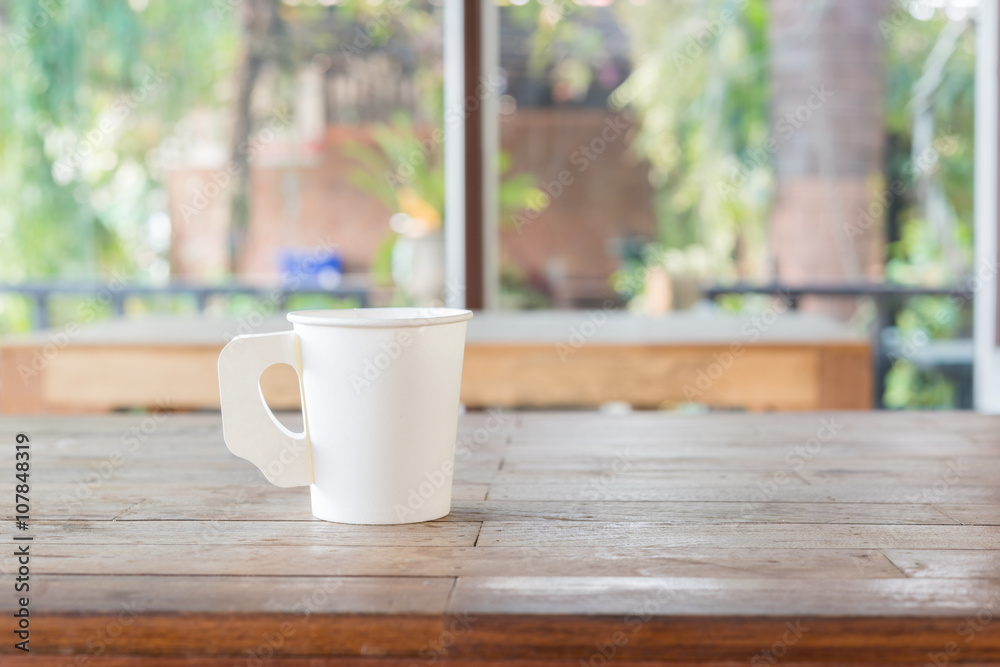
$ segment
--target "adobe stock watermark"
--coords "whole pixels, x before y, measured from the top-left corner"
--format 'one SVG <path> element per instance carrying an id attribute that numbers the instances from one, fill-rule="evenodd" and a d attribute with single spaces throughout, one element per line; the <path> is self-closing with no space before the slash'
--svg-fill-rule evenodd
<path id="1" fill-rule="evenodd" d="M 606 299 L 601 310 L 594 309 L 586 311 L 585 320 L 578 325 L 572 325 L 566 342 L 556 342 L 555 351 L 564 364 L 570 356 L 574 354 L 596 335 L 598 331 L 606 325 L 609 315 L 619 310 L 617 303 L 613 300 Z"/>
<path id="2" fill-rule="evenodd" d="M 39 31 L 45 28 L 54 18 L 55 13 L 65 4 L 61 0 L 40 0 L 37 4 L 38 9 L 29 16 L 23 17 L 8 32 L 8 41 L 13 48 L 14 54 L 18 55 L 31 39 L 37 35 Z"/>
<path id="3" fill-rule="evenodd" d="M 866 207 L 858 207 L 854 222 L 844 223 L 843 230 L 848 239 L 853 244 L 857 238 L 880 222 L 893 203 L 909 189 L 911 183 L 919 179 L 922 175 L 933 171 L 942 153 L 948 154 L 955 151 L 957 140 L 951 135 L 941 138 L 915 158 L 906 162 L 901 169 L 904 178 L 895 179 L 884 189 L 875 195 Z"/>
<path id="4" fill-rule="evenodd" d="M 956 625 L 955 633 L 961 640 L 961 645 L 959 641 L 951 640 L 945 643 L 940 651 L 928 652 L 927 656 L 928 660 L 922 667 L 944 667 L 959 659 L 964 645 L 968 646 L 974 642 L 979 634 L 993 623 L 997 612 L 1000 608 L 1000 593 L 994 592 L 988 601 L 979 608 L 974 615 L 968 615 Z"/>
<path id="5" fill-rule="evenodd" d="M 184 223 L 188 224 L 211 205 L 233 182 L 242 173 L 243 167 L 232 157 L 222 168 L 215 171 L 209 178 L 209 182 L 204 188 L 197 191 L 188 201 L 182 202 L 179 208 Z M 291 117 L 281 109 L 274 111 L 264 126 L 257 131 L 255 135 L 237 146 L 236 150 L 239 155 L 245 156 L 247 165 L 256 157 L 259 152 L 276 139 L 279 132 L 291 124 Z"/>
<path id="6" fill-rule="evenodd" d="M 886 39 L 894 32 L 900 28 L 912 22 L 913 18 L 910 7 L 914 4 L 913 0 L 897 0 L 892 3 L 892 10 L 889 15 L 879 19 L 877 26 L 883 38 Z"/>
<path id="7" fill-rule="evenodd" d="M 102 312 L 128 284 L 128 278 L 116 270 L 106 286 L 77 306 L 76 313 L 76 321 L 67 324 L 61 330 L 46 332 L 47 341 L 43 346 L 35 348 L 28 363 L 19 363 L 17 369 L 18 374 L 23 383 L 27 384 L 29 380 L 38 377 L 50 364 L 81 332 L 81 326 L 93 322 Z"/>
<path id="8" fill-rule="evenodd" d="M 601 492 L 604 488 L 612 483 L 621 475 L 632 467 L 633 461 L 629 450 L 622 451 L 616 450 L 615 457 L 608 470 L 604 471 L 597 479 L 587 484 L 581 489 L 580 498 L 583 500 L 588 500 L 595 501 L 601 499 Z"/>
<path id="9" fill-rule="evenodd" d="M 682 52 L 673 52 L 672 61 L 677 71 L 684 69 L 705 54 L 706 50 L 722 35 L 725 30 L 735 22 L 746 5 L 748 0 L 736 0 L 720 12 L 717 19 L 703 21 L 699 29 L 688 35 Z"/>
<path id="10" fill-rule="evenodd" d="M 392 339 L 381 343 L 380 350 L 373 357 L 366 359 L 363 370 L 352 374 L 350 380 L 356 396 L 360 395 L 382 376 L 380 375 L 391 366 L 393 362 L 401 356 L 404 350 L 412 345 L 415 339 L 409 328 L 401 328 L 395 331 Z"/>
<path id="11" fill-rule="evenodd" d="M 376 5 L 369 19 L 364 22 L 364 26 L 355 26 L 350 40 L 341 40 L 340 49 L 341 54 L 349 61 L 353 58 L 361 55 L 374 44 L 374 39 L 379 32 L 388 30 L 397 16 L 408 6 L 410 0 L 388 0 L 385 5 L 370 3 Z"/>
<path id="12" fill-rule="evenodd" d="M 445 108 L 443 125 L 432 130 L 428 138 L 416 141 L 416 146 L 397 163 L 394 168 L 383 172 L 383 179 L 390 188 L 398 188 L 405 185 L 419 169 L 428 163 L 430 156 L 434 154 L 445 139 L 446 128 L 455 128 L 471 115 L 479 110 L 483 102 L 497 98 L 506 88 L 507 80 L 502 70 L 498 69 L 479 77 L 475 92 L 464 99 L 461 104 L 455 104 Z M 364 50 L 371 46 L 373 37 L 377 31 L 386 29 L 390 26 L 394 17 L 407 6 L 408 0 L 390 0 L 384 9 L 377 9 L 363 28 L 355 27 L 353 37 L 349 42 L 341 44 L 340 52 L 348 58 L 361 55 Z M 549 23 L 554 23 L 575 11 L 577 5 L 551 3 L 541 9 Z"/>
<path id="13" fill-rule="evenodd" d="M 639 293 L 646 287 L 650 271 L 667 266 L 669 256 L 672 250 L 657 246 L 646 250 L 642 265 L 637 270 L 619 273 L 615 278 L 613 285 L 613 290 L 627 300 Z"/>
<path id="14" fill-rule="evenodd" d="M 664 614 L 667 609 L 667 605 L 676 595 L 675 591 L 661 581 L 657 581 L 657 587 L 653 594 L 643 600 L 641 610 L 625 615 L 622 621 L 623 629 L 614 632 L 604 640 L 593 643 L 594 648 L 587 658 L 579 660 L 579 667 L 605 667 L 628 645 L 632 637 L 640 633 L 644 628 L 655 616 Z"/>
<path id="15" fill-rule="evenodd" d="M 685 383 L 682 388 L 686 400 L 700 399 L 745 353 L 746 347 L 743 341 L 733 341 L 727 351 L 713 353 L 714 361 L 704 368 L 700 369 L 694 383 Z M 762 314 L 751 317 L 741 328 L 741 334 L 747 343 L 754 343 L 771 328 L 780 316 L 790 308 L 791 300 L 787 293 L 781 294 Z"/>
<path id="16" fill-rule="evenodd" d="M 810 86 L 810 93 L 805 102 L 794 109 L 785 113 L 783 117 L 776 122 L 773 129 L 762 148 L 754 148 L 747 151 L 746 157 L 730 178 L 722 181 L 717 186 L 718 192 L 725 200 L 734 197 L 756 168 L 768 163 L 777 150 L 794 135 L 796 131 L 804 127 L 823 106 L 834 96 L 833 92 L 827 89 L 825 84 Z"/>
<path id="17" fill-rule="evenodd" d="M 796 645 L 810 629 L 802 624 L 800 618 L 793 622 L 786 622 L 784 631 L 780 638 L 774 641 L 771 646 L 759 652 L 750 659 L 750 664 L 754 666 L 773 665 L 779 662 L 788 652 L 790 648 Z"/>
<path id="18" fill-rule="evenodd" d="M 448 650 L 456 641 L 460 637 L 471 631 L 476 621 L 475 617 L 464 612 L 462 613 L 449 615 L 442 630 L 436 639 L 430 640 L 418 650 L 418 656 L 430 664 L 448 656 Z M 409 667 L 416 667 L 415 663 L 411 663 Z"/>
<path id="19" fill-rule="evenodd" d="M 329 234 L 314 247 L 309 257 L 305 258 L 302 263 L 302 274 L 284 275 L 282 286 L 270 290 L 262 301 L 254 305 L 250 312 L 240 317 L 233 334 L 226 333 L 223 337 L 227 343 L 236 335 L 246 335 L 255 332 L 263 325 L 267 318 L 279 311 L 286 295 L 299 289 L 302 285 L 304 275 L 308 275 L 338 246 Z"/>
<path id="20" fill-rule="evenodd" d="M 445 299 L 435 299 L 430 305 L 412 308 L 414 323 L 409 326 L 397 328 L 390 339 L 381 343 L 377 352 L 365 359 L 362 369 L 351 374 L 350 381 L 357 397 L 378 381 L 383 374 L 416 342 L 420 330 L 424 327 L 434 324 L 434 319 L 440 316 L 439 310 L 450 297 L 461 292 L 453 281 L 445 281 Z"/>
<path id="21" fill-rule="evenodd" d="M 271 484 L 261 477 L 259 471 L 255 468 L 246 472 L 244 478 L 237 488 L 228 498 L 227 504 L 211 519 L 205 522 L 199 534 L 199 539 L 197 544 L 191 546 L 191 554 L 197 554 L 211 549 L 213 545 L 212 539 L 223 536 L 228 521 L 242 517 L 246 515 L 248 504 L 252 500 L 251 491 L 272 488 Z"/>
<path id="22" fill-rule="evenodd" d="M 635 125 L 620 113 L 611 118 L 606 119 L 602 130 L 588 142 L 580 145 L 569 154 L 569 162 L 575 169 L 562 168 L 551 181 L 542 180 L 539 187 L 544 194 L 539 194 L 540 200 L 532 203 L 528 208 L 511 215 L 510 221 L 517 234 L 537 219 L 541 212 L 551 201 L 557 199 L 575 183 L 578 176 L 583 173 L 607 151 L 608 147 L 615 143 Z"/>
<path id="23" fill-rule="evenodd" d="M 416 144 L 394 167 L 383 172 L 383 179 L 390 188 L 398 188 L 406 185 L 416 172 L 427 164 L 430 158 L 444 141 L 447 127 L 455 128 L 473 113 L 478 111 L 484 101 L 497 97 L 503 90 L 506 85 L 506 79 L 500 69 L 479 77 L 479 84 L 473 94 L 466 97 L 462 104 L 455 104 L 445 109 L 443 126 L 433 128 L 427 139 L 417 140 Z"/>
<path id="24" fill-rule="evenodd" d="M 474 452 L 487 443 L 497 431 L 501 429 L 506 422 L 506 417 L 498 410 L 492 409 L 487 412 L 487 418 L 481 426 L 474 430 L 471 437 L 456 442 L 454 458 L 445 459 L 436 470 L 424 472 L 424 481 L 408 489 L 406 505 L 395 503 L 394 510 L 398 520 L 403 522 L 414 516 L 432 498 L 447 485 L 453 484 L 454 459 L 468 460 Z"/>
<path id="25" fill-rule="evenodd" d="M 121 611 L 102 628 L 90 635 L 87 639 L 86 645 L 90 651 L 89 655 L 77 655 L 73 662 L 74 667 L 86 667 L 91 662 L 91 658 L 98 658 L 104 655 L 110 647 L 123 635 L 125 631 L 138 617 L 141 610 L 136 599 L 132 599 L 127 603 L 120 603 Z"/>
<path id="26" fill-rule="evenodd" d="M 331 597 L 343 587 L 343 580 L 326 578 L 321 586 L 315 586 L 308 595 L 299 601 L 294 608 L 295 613 L 299 615 L 294 624 L 289 621 L 283 621 L 271 632 L 261 634 L 262 641 L 255 647 L 244 650 L 245 660 L 243 664 L 247 667 L 262 667 L 282 649 L 289 640 L 297 634 L 297 625 L 303 623 L 314 613 L 328 603 Z"/>
<path id="27" fill-rule="evenodd" d="M 903 338 L 898 353 L 895 357 L 910 360 L 918 354 L 921 349 L 928 345 L 935 335 L 943 330 L 949 318 L 949 309 L 945 307 L 939 307 L 932 317 L 924 317 L 922 313 L 915 310 L 913 314 L 919 319 L 918 327 Z M 976 271 L 945 297 L 953 308 L 958 309 L 965 305 L 976 292 L 997 274 L 997 263 L 992 260 L 987 260 L 979 266 Z"/>
<path id="28" fill-rule="evenodd" d="M 96 127 L 85 133 L 69 155 L 62 157 L 52 165 L 53 175 L 59 183 L 68 183 L 77 176 L 85 160 L 95 155 L 101 147 L 114 145 L 115 136 L 125 121 L 138 106 L 148 100 L 152 94 L 168 77 L 167 73 L 159 68 L 146 67 L 147 72 L 139 84 L 127 93 L 120 95 L 112 104 L 110 108 L 99 115 Z"/>
<path id="29" fill-rule="evenodd" d="M 906 503 L 931 503 L 940 502 L 946 499 L 949 490 L 955 485 L 959 483 L 964 475 L 970 468 L 959 459 L 951 459 L 947 463 L 944 471 L 930 486 L 915 494 L 907 494 Z"/>
<path id="30" fill-rule="evenodd" d="M 157 410 L 146 415 L 137 423 L 129 427 L 119 438 L 118 447 L 100 462 L 90 464 L 92 471 L 83 479 L 78 482 L 71 496 L 63 495 L 60 501 L 67 507 L 89 498 L 98 489 L 113 478 L 129 459 L 159 428 L 167 419 L 173 408 L 169 397 L 157 401 Z"/>
<path id="31" fill-rule="evenodd" d="M 740 515 L 744 519 L 752 515 L 758 505 L 770 501 L 778 492 L 779 488 L 789 483 L 793 475 L 802 470 L 821 450 L 823 446 L 833 440 L 844 424 L 837 422 L 837 416 L 820 418 L 818 427 L 814 435 L 803 444 L 796 447 L 787 453 L 784 460 L 787 467 L 773 472 L 769 480 L 757 482 L 758 490 L 750 497 L 749 501 L 742 504 Z"/>
<path id="32" fill-rule="evenodd" d="M 468 434 L 459 437 L 456 443 L 455 456 L 457 460 L 465 461 L 471 459 L 472 455 L 492 440 L 494 434 L 506 425 L 510 417 L 499 408 L 491 408 L 486 411 L 487 417 L 481 425 Z"/>

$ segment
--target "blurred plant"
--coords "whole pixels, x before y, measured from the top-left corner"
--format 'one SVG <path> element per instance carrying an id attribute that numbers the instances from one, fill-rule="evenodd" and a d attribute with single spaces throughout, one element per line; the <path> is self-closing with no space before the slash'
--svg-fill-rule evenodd
<path id="1" fill-rule="evenodd" d="M 967 274 L 972 262 L 973 169 L 975 36 L 972 21 L 965 15 L 953 20 L 944 12 L 925 12 L 915 5 L 908 11 L 896 10 L 891 29 L 883 30 L 887 41 L 887 86 L 886 127 L 891 139 L 887 159 L 887 180 L 900 180 L 907 188 L 896 202 L 889 221 L 889 259 L 887 278 L 908 284 L 947 284 Z"/>
<path id="2" fill-rule="evenodd" d="M 54 277 L 100 279 L 120 274 L 131 278 L 161 280 L 167 276 L 170 224 L 166 211 L 161 143 L 172 134 L 175 122 L 192 109 L 222 104 L 238 35 L 233 22 L 218 19 L 210 4 L 195 0 L 149 3 L 138 0 L 79 0 L 70 3 L 41 0 L 0 1 L 0 199 L 0 280 L 7 282 Z M 0 330 L 24 330 L 30 326 L 27 302 L 13 297 L 0 300 Z M 60 305 L 54 305 L 53 322 L 60 321 Z"/>
<path id="3" fill-rule="evenodd" d="M 159 267 L 150 260 L 164 250 L 162 223 L 166 195 L 157 183 L 162 168 L 157 147 L 172 131 L 174 122 L 190 109 L 220 101 L 219 86 L 230 72 L 235 46 L 235 25 L 216 19 L 210 5 L 196 0 L 151 3 L 121 0 L 81 0 L 71 3 L 28 0 L 0 3 L 0 64 L 6 70 L 0 80 L 0 233 L 6 237 L 0 248 L 0 279 L 17 281 L 29 276 L 95 276 L 115 270 L 143 275 Z"/>
<path id="4" fill-rule="evenodd" d="M 511 263 L 503 263 L 501 267 L 500 284 L 500 308 L 504 310 L 519 310 L 551 308 L 552 300 L 541 286 L 533 284 L 529 276 L 517 266 Z"/>
<path id="5" fill-rule="evenodd" d="M 673 308 L 684 309 L 694 304 L 700 295 L 700 286 L 726 270 L 718 258 L 712 256 L 703 246 L 693 245 L 683 248 L 668 248 L 655 244 L 648 244 L 640 261 L 632 261 L 611 276 L 610 283 L 612 287 L 634 312 L 646 312 L 651 308 L 656 309 L 659 304 L 649 304 L 646 290 L 649 280 L 662 274 L 673 292 L 669 295 Z"/>
<path id="6" fill-rule="evenodd" d="M 739 263 L 748 276 L 763 275 L 766 261 L 766 225 L 772 185 L 770 162 L 747 158 L 752 154 L 763 154 L 769 134 L 767 47 L 767 5 L 765 0 L 708 0 L 697 3 L 652 2 L 643 4 L 617 3 L 615 7 L 628 36 L 635 70 L 610 98 L 614 107 L 633 109 L 642 124 L 632 148 L 650 164 L 650 179 L 656 190 L 656 206 L 660 249 L 700 246 L 719 270 L 716 280 L 734 274 Z"/>
<path id="7" fill-rule="evenodd" d="M 358 163 L 358 167 L 350 171 L 348 178 L 357 187 L 375 196 L 393 211 L 402 211 L 404 202 L 419 202 L 418 206 L 426 210 L 439 222 L 443 218 L 444 202 L 444 183 L 443 160 L 433 139 L 433 130 L 429 127 L 419 131 L 407 114 L 396 113 L 389 124 L 372 127 L 370 143 L 357 140 L 344 146 L 344 154 Z"/>
<path id="8" fill-rule="evenodd" d="M 886 388 L 884 399 L 886 407 L 897 409 L 946 409 L 955 407 L 955 390 L 951 382 L 938 371 L 922 368 L 905 359 L 895 361 L 886 379 Z"/>
<path id="9" fill-rule="evenodd" d="M 399 211 L 416 208 L 438 225 L 443 218 L 444 208 L 444 171 L 443 154 L 431 128 L 418 129 L 407 114 L 396 114 L 389 125 L 377 126 L 372 130 L 372 143 L 356 142 L 345 146 L 345 154 L 359 163 L 359 167 L 351 171 L 349 178 L 357 187 L 377 197 L 392 210 Z M 510 155 L 502 151 L 498 157 L 501 180 L 499 188 L 500 220 L 506 222 L 516 218 L 516 214 L 544 199 L 545 195 L 535 184 L 538 178 L 528 173 L 510 174 Z"/>
<path id="10" fill-rule="evenodd" d="M 887 181 L 900 180 L 906 187 L 889 212 L 889 240 L 886 276 L 890 282 L 913 285 L 955 285 L 972 271 L 973 176 L 975 35 L 967 16 L 915 5 L 908 11 L 896 10 L 891 30 L 883 31 L 887 38 L 888 80 L 887 128 L 891 138 L 887 160 Z M 884 404 L 894 408 L 953 408 L 956 393 L 951 381 L 941 373 L 903 358 L 894 361 L 885 381 Z M 971 335 L 971 312 L 958 310 L 952 299 L 926 297 L 908 300 L 897 315 L 896 326 L 901 340 L 939 340 Z"/>
<path id="11" fill-rule="evenodd" d="M 373 262 L 375 275 L 383 285 L 391 281 L 390 260 L 393 246 L 401 234 L 419 236 L 440 228 L 444 218 L 444 174 L 443 151 L 439 150 L 440 129 L 418 128 L 407 114 L 396 114 L 388 125 L 373 127 L 370 142 L 358 141 L 345 146 L 344 153 L 359 164 L 349 175 L 350 181 L 359 188 L 375 196 L 396 213 L 391 217 L 386 239 L 379 247 Z M 537 178 L 529 173 L 510 174 L 510 157 L 502 150 L 498 158 L 500 179 L 498 196 L 502 225 L 516 219 L 516 214 L 530 207 L 541 209 L 547 200 L 545 194 L 535 185 Z"/>

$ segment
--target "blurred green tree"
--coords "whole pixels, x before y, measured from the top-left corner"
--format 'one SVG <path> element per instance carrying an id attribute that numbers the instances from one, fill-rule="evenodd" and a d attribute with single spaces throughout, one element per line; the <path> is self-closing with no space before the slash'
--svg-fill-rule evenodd
<path id="1" fill-rule="evenodd" d="M 7 281 L 58 276 L 86 277 L 109 276 L 112 271 L 141 275 L 148 274 L 157 249 L 150 244 L 150 216 L 165 210 L 160 147 L 171 134 L 177 120 L 194 108 L 224 104 L 233 67 L 238 31 L 231 15 L 215 11 L 210 4 L 196 0 L 149 3 L 145 0 L 78 0 L 74 2 L 24 0 L 0 2 L 0 61 L 5 72 L 0 81 L 0 236 L 0 279 Z"/>

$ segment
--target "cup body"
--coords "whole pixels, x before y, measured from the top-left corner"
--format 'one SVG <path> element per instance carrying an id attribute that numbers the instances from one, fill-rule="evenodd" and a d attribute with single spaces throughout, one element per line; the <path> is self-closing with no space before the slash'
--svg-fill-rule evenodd
<path id="1" fill-rule="evenodd" d="M 313 514 L 322 520 L 354 524 L 396 524 L 433 520 L 450 512 L 460 385 L 468 311 L 439 308 L 388 308 L 347 311 L 302 311 L 290 313 L 299 348 L 304 415 L 312 469 L 311 499 Z"/>

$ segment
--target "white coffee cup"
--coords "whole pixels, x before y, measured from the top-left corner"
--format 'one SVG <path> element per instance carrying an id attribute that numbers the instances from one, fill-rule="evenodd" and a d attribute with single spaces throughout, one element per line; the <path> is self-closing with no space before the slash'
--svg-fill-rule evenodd
<path id="1" fill-rule="evenodd" d="M 394 524 L 427 521 L 447 515 L 450 509 L 460 387 L 466 327 L 472 311 L 446 308 L 374 308 L 362 309 L 299 311 L 287 314 L 293 331 L 234 337 L 218 358 L 224 441 L 233 453 L 254 463 L 272 483 L 282 487 L 311 485 L 312 514 L 323 520 L 355 524 Z M 286 362 L 298 371 L 305 429 L 301 434 L 290 431 L 275 418 L 259 389 L 259 378 L 266 367 Z"/>

